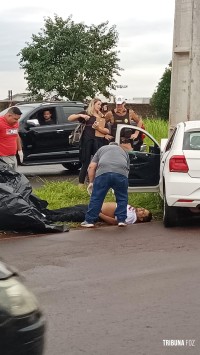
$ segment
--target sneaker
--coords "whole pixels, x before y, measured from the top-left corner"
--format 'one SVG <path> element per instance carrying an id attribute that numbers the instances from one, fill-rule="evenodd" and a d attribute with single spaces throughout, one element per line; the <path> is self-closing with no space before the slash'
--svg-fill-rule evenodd
<path id="1" fill-rule="evenodd" d="M 86 221 L 82 222 L 81 225 L 83 227 L 90 228 L 94 227 L 94 224 L 93 223 L 89 223 Z"/>
<path id="2" fill-rule="evenodd" d="M 118 225 L 118 227 L 123 227 L 127 226 L 126 222 L 119 222 Z"/>

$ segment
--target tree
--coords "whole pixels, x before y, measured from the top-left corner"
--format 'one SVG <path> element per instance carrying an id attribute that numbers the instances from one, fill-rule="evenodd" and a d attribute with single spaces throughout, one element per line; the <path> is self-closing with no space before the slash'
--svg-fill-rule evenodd
<path id="1" fill-rule="evenodd" d="M 63 97 L 64 96 L 74 100 L 82 100 L 88 96 L 94 97 L 96 93 L 100 92 L 106 96 L 109 96 L 109 89 L 114 89 L 116 81 L 113 76 L 119 75 L 120 68 L 118 64 L 118 52 L 114 49 L 117 46 L 118 36 L 115 26 L 108 28 L 108 21 L 95 26 L 95 25 L 88 26 L 83 23 L 73 23 L 71 16 L 64 20 L 56 15 L 53 20 L 49 17 L 45 19 L 44 29 L 36 35 L 32 34 L 32 43 L 27 42 L 25 47 L 18 53 L 20 67 L 24 69 L 29 91 L 34 96 L 44 95 L 52 91 Z"/>
<path id="2" fill-rule="evenodd" d="M 155 110 L 156 110 L 157 114 L 160 118 L 167 119 L 169 118 L 169 112 L 170 96 L 171 78 L 171 74 L 172 64 L 171 61 L 166 69 L 165 67 L 165 71 L 159 82 L 155 91 L 151 99 L 151 104 Z"/>

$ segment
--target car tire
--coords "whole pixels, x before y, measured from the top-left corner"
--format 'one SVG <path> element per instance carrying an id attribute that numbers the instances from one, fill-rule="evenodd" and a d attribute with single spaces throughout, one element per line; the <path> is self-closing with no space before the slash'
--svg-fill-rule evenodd
<path id="1" fill-rule="evenodd" d="M 166 228 L 174 227 L 178 225 L 178 211 L 177 207 L 169 206 L 168 205 L 166 200 L 166 196 L 164 196 L 164 202 L 163 219 L 163 223 Z"/>
<path id="2" fill-rule="evenodd" d="M 77 172 L 81 167 L 81 163 L 79 162 L 75 162 L 71 163 L 64 163 L 62 164 L 64 168 L 65 168 L 72 172 Z"/>

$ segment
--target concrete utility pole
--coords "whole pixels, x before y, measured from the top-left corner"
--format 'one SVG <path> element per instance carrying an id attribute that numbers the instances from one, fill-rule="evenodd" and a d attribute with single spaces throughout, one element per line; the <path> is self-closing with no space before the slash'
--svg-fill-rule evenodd
<path id="1" fill-rule="evenodd" d="M 178 122 L 192 120 L 200 120 L 200 0 L 176 0 L 175 9 L 174 34 L 173 45 L 172 68 L 172 76 L 170 100 L 170 110 L 169 119 L 170 129 L 174 127 Z"/>

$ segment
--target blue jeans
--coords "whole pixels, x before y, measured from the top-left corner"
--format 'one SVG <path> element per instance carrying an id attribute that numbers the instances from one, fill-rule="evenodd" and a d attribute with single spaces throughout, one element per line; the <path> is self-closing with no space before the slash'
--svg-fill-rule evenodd
<path id="1" fill-rule="evenodd" d="M 93 186 L 93 190 L 88 208 L 85 219 L 88 223 L 95 223 L 98 219 L 99 214 L 106 195 L 111 187 L 114 191 L 117 203 L 117 207 L 115 211 L 115 215 L 118 222 L 123 222 L 126 220 L 127 216 L 128 192 L 128 178 L 125 176 L 120 174 L 109 172 L 111 173 L 105 173 L 95 178 Z"/>

